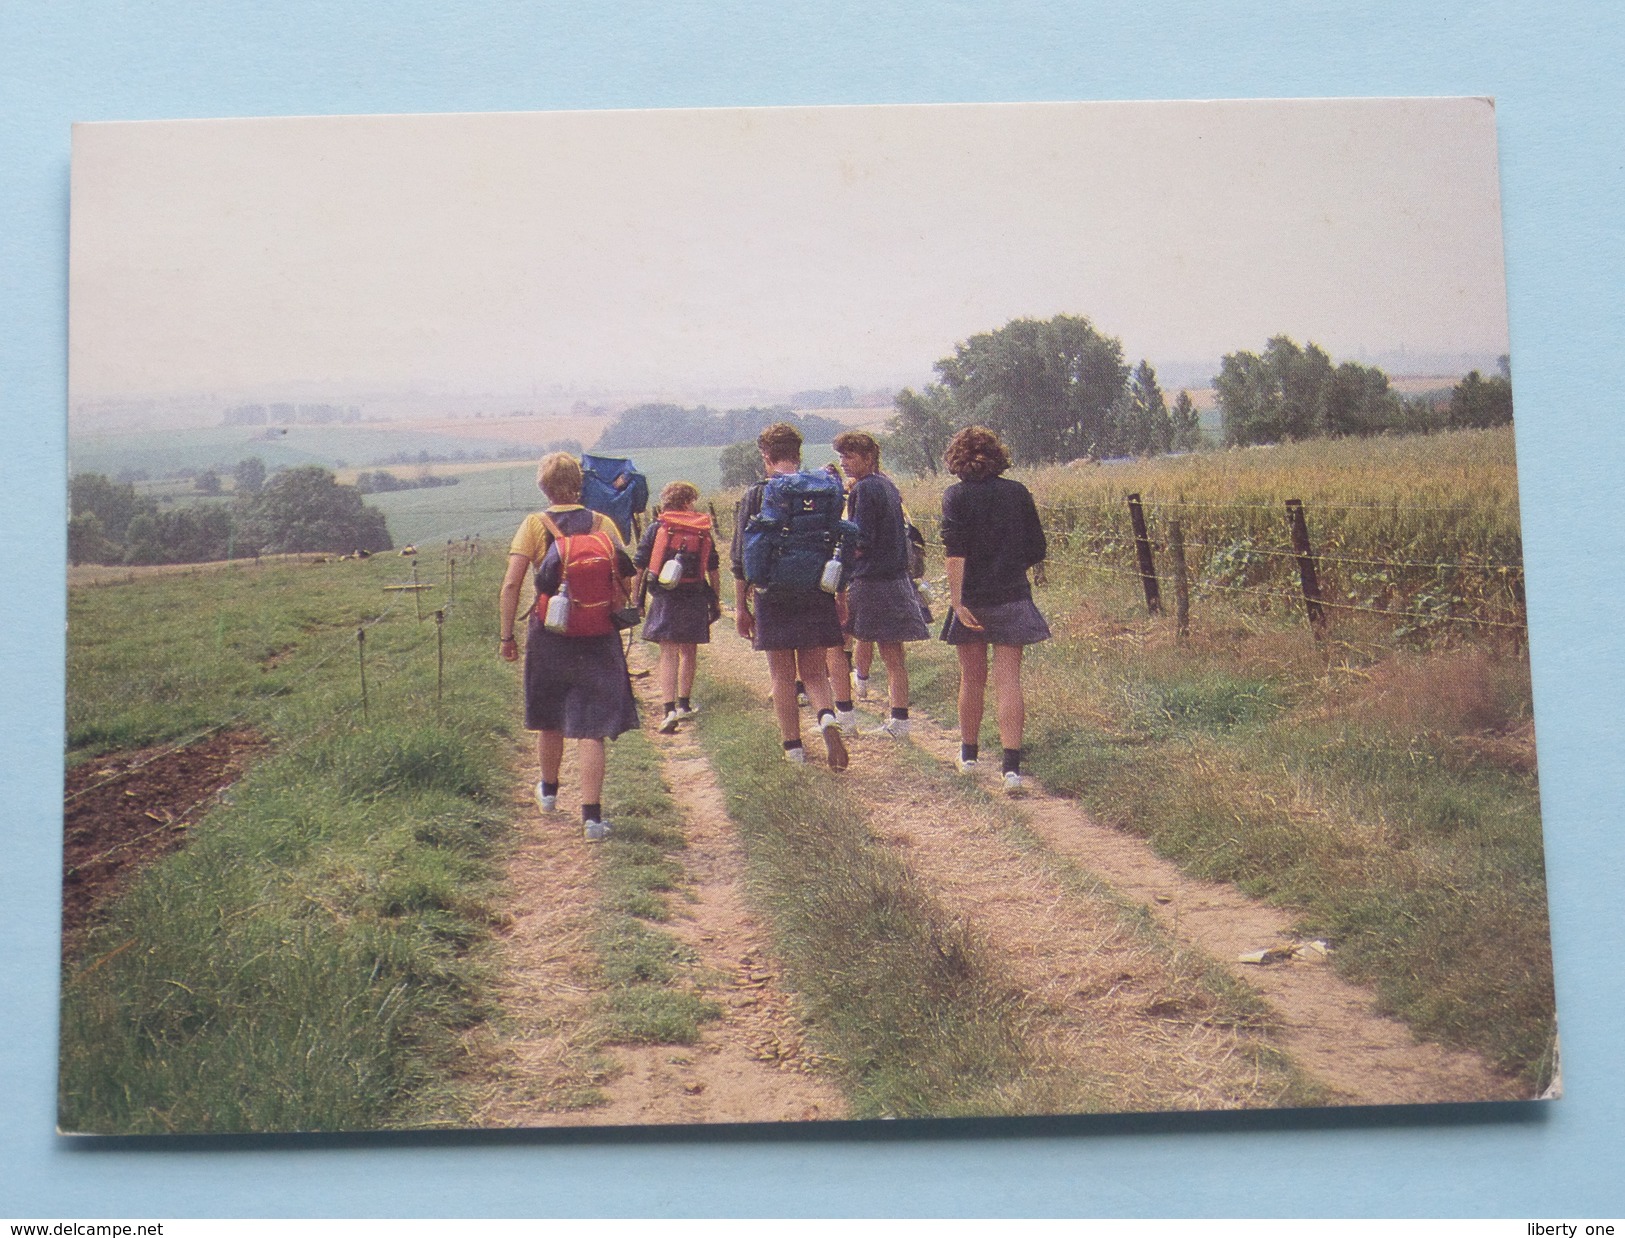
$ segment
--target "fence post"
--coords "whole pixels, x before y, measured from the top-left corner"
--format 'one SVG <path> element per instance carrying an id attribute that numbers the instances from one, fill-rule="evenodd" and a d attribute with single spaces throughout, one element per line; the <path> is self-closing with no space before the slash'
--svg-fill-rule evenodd
<path id="1" fill-rule="evenodd" d="M 1322 604 L 1317 575 L 1301 499 L 1294 498 L 1286 500 L 1294 552 L 1297 561 L 1306 610 L 1315 639 L 1319 642 L 1325 635 L 1327 623 L 1325 610 Z"/>
<path id="2" fill-rule="evenodd" d="M 422 617 L 421 610 L 421 593 L 419 587 L 417 560 L 415 556 L 411 562 L 412 588 L 417 622 L 421 622 Z"/>
<path id="3" fill-rule="evenodd" d="M 455 592 L 455 573 L 456 559 L 453 557 L 448 560 L 448 595 L 447 604 L 454 607 L 456 601 Z"/>
<path id="4" fill-rule="evenodd" d="M 1187 637 L 1189 630 L 1189 598 L 1188 575 L 1182 526 L 1180 519 L 1176 518 L 1169 522 L 1169 549 L 1172 559 L 1175 593 L 1175 608 L 1177 635 L 1181 638 Z"/>
<path id="5" fill-rule="evenodd" d="M 437 711 L 439 710 L 443 697 L 443 639 L 444 607 L 435 611 L 437 655 Z"/>
<path id="6" fill-rule="evenodd" d="M 1163 613 L 1153 557 L 1139 493 L 1132 493 L 1127 499 L 1136 546 L 1139 572 L 1142 579 L 1148 612 L 1155 617 Z"/>
<path id="7" fill-rule="evenodd" d="M 358 660 L 360 672 L 364 725 L 368 720 L 368 703 L 365 667 L 364 649 L 365 645 L 365 627 L 358 627 L 357 631 L 358 651 Z"/>

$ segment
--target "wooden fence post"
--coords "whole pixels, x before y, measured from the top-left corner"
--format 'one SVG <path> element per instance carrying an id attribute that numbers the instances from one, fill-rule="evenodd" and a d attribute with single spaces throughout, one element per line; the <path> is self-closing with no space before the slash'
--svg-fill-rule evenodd
<path id="1" fill-rule="evenodd" d="M 1293 498 L 1286 501 L 1294 552 L 1298 566 L 1307 615 L 1317 642 L 1325 637 L 1327 624 L 1326 613 L 1322 603 L 1316 570 L 1301 499 Z"/>
<path id="2" fill-rule="evenodd" d="M 368 703 L 364 656 L 365 640 L 365 627 L 358 627 L 357 631 L 358 651 L 358 660 L 360 672 L 364 725 L 368 719 Z"/>
<path id="3" fill-rule="evenodd" d="M 1136 546 L 1139 572 L 1142 579 L 1148 612 L 1155 617 L 1163 613 L 1152 551 L 1139 493 L 1132 493 L 1127 499 Z"/>
<path id="4" fill-rule="evenodd" d="M 421 622 L 422 617 L 421 610 L 421 596 L 418 579 L 417 558 L 415 557 L 411 560 L 412 587 L 417 622 Z"/>
<path id="5" fill-rule="evenodd" d="M 437 654 L 437 712 L 441 704 L 443 697 L 443 639 L 444 607 L 435 611 Z"/>
<path id="6" fill-rule="evenodd" d="M 1176 518 L 1169 522 L 1169 549 L 1172 560 L 1175 591 L 1175 612 L 1178 638 L 1184 639 L 1189 635 L 1189 597 L 1188 578 L 1182 525 L 1180 519 Z"/>

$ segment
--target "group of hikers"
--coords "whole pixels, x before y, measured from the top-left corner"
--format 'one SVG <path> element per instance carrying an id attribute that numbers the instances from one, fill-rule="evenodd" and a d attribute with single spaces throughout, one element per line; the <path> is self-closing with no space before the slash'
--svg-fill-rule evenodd
<path id="1" fill-rule="evenodd" d="M 930 637 L 931 610 L 915 583 L 923 571 L 923 545 L 893 481 L 880 469 L 880 445 L 868 432 L 846 431 L 833 440 L 840 462 L 815 471 L 802 468 L 802 435 L 794 425 L 779 422 L 762 430 L 757 441 L 765 474 L 740 501 L 730 552 L 736 631 L 766 657 L 776 723 L 786 761 L 804 765 L 801 705 L 810 704 L 832 770 L 849 766 L 847 741 L 861 735 L 897 741 L 909 737 L 909 679 L 904 646 Z M 601 840 L 611 831 L 601 807 L 606 741 L 639 725 L 621 633 L 641 621 L 643 639 L 659 647 L 656 680 L 663 700 L 659 732 L 669 735 L 698 711 L 692 697 L 698 649 L 720 616 L 720 561 L 710 517 L 694 510 L 700 492 L 687 481 L 671 481 L 660 492 L 658 511 L 631 553 L 613 518 L 582 505 L 583 469 L 576 457 L 557 451 L 541 458 L 537 481 L 550 506 L 525 518 L 513 540 L 500 598 L 500 654 L 512 662 L 520 657 L 516 628 L 524 579 L 533 575 L 536 601 L 526 619 L 523 678 L 526 729 L 536 731 L 540 775 L 534 798 L 544 814 L 557 811 L 565 739 L 576 739 L 583 831 L 588 840 Z M 956 480 L 943 493 L 940 530 L 950 596 L 939 639 L 955 647 L 959 663 L 957 770 L 970 775 L 980 768 L 979 740 L 991 664 L 1005 793 L 1022 792 L 1021 751 L 1025 717 L 1020 671 L 1024 647 L 1049 638 L 1049 628 L 1033 601 L 1028 570 L 1045 559 L 1047 545 L 1032 496 L 1022 484 L 1004 476 L 1011 458 L 993 431 L 973 425 L 952 436 L 943 463 Z M 860 733 L 855 701 L 869 698 L 868 679 L 876 653 L 886 671 L 888 718 Z M 647 596 L 647 615 L 635 600 Z"/>

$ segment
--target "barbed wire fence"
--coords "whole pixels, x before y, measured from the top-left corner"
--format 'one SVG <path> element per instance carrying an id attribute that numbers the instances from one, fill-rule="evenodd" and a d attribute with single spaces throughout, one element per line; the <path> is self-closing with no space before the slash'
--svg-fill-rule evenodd
<path id="1" fill-rule="evenodd" d="M 1318 641 L 1328 638 L 1340 616 L 1368 616 L 1392 624 L 1396 635 L 1426 635 L 1446 631 L 1503 633 L 1521 648 L 1527 627 L 1523 563 L 1516 557 L 1467 548 L 1459 558 L 1372 553 L 1368 547 L 1318 547 L 1313 533 L 1317 516 L 1367 512 L 1401 518 L 1416 513 L 1458 515 L 1460 509 L 1436 504 L 1330 502 L 1292 498 L 1277 503 L 1222 503 L 1146 498 L 1134 492 L 1119 498 L 1036 504 L 1050 546 L 1038 579 L 1053 569 L 1109 575 L 1138 582 L 1149 616 L 1164 613 L 1163 586 L 1172 585 L 1178 633 L 1188 634 L 1192 605 L 1212 596 L 1267 611 L 1300 612 Z M 940 547 L 940 516 L 915 512 L 916 524 Z"/>

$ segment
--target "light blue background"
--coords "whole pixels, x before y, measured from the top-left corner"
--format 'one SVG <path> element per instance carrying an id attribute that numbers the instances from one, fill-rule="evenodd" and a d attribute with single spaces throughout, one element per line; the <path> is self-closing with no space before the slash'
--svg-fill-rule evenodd
<path id="1" fill-rule="evenodd" d="M 7 0 L 0 4 L 0 398 L 4 584 L 0 584 L 0 677 L 10 704 L 0 721 L 4 800 L 0 868 L 0 1217 L 251 1215 L 904 1214 L 1621 1216 L 1621 1118 L 1622 834 L 1619 721 L 1621 517 L 1622 270 L 1625 22 L 1611 3 L 1260 2 L 1041 3 L 531 4 L 493 0 L 307 0 L 303 3 Z M 306 114 L 896 102 L 1443 94 L 1498 98 L 1524 525 L 1553 925 L 1568 1097 L 1556 1106 L 1295 1116 L 1259 1115 L 1075 1122 L 868 1132 L 840 1137 L 456 1137 L 75 1146 L 52 1136 L 64 596 L 66 245 L 71 121 Z"/>

